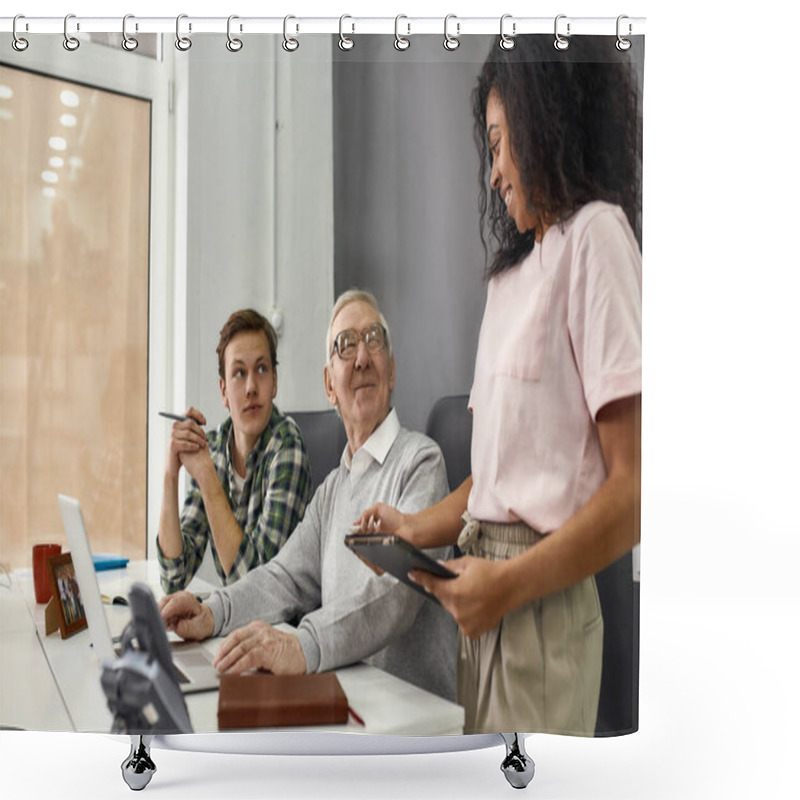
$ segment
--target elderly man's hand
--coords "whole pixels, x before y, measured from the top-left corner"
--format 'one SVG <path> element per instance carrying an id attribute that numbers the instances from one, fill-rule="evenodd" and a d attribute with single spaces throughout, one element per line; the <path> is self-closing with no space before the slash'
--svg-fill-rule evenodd
<path id="1" fill-rule="evenodd" d="M 402 529 L 404 515 L 396 509 L 382 503 L 378 503 L 363 512 L 359 519 L 355 521 L 350 532 L 356 535 L 373 533 L 396 534 L 398 529 Z M 385 571 L 378 567 L 360 554 L 356 553 L 363 563 L 379 576 Z"/>
<path id="2" fill-rule="evenodd" d="M 164 597 L 159 603 L 159 610 L 167 628 L 172 630 L 184 639 L 191 640 L 200 640 L 210 637 L 214 630 L 214 621 L 213 616 L 209 608 L 201 603 L 190 592 L 183 591 Z"/>
<path id="3" fill-rule="evenodd" d="M 305 674 L 307 670 L 305 658 L 298 639 L 294 634 L 281 632 L 265 622 L 257 621 L 235 631 L 223 640 L 216 655 L 214 665 L 219 672 L 240 673 L 253 669 L 261 669 L 284 675 Z"/>
<path id="4" fill-rule="evenodd" d="M 353 529 L 353 533 L 374 533 L 395 534 L 408 541 L 412 541 L 413 535 L 407 516 L 395 508 L 382 503 L 378 503 L 365 510 L 355 522 Z"/>

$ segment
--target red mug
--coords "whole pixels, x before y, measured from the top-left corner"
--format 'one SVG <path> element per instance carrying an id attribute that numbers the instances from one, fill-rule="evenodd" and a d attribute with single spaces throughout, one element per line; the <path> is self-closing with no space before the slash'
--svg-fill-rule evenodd
<path id="1" fill-rule="evenodd" d="M 54 556 L 60 555 L 62 551 L 61 545 L 48 543 L 34 545 L 32 554 L 34 590 L 36 602 L 40 604 L 48 602 L 52 595 L 50 583 L 46 564 L 48 559 Z"/>

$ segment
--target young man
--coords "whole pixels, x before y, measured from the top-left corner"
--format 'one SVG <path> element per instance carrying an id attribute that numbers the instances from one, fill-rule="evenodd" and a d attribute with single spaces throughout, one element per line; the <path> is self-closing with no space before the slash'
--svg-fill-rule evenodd
<path id="1" fill-rule="evenodd" d="M 279 551 L 303 515 L 311 493 L 310 469 L 304 442 L 294 421 L 282 415 L 273 403 L 277 390 L 276 332 L 260 313 L 251 309 L 233 312 L 222 329 L 217 349 L 221 397 L 231 415 L 214 431 L 204 433 L 205 415 L 190 407 L 185 420 L 173 423 L 164 478 L 164 491 L 158 538 L 158 551 L 163 589 L 169 594 L 185 587 L 197 571 L 208 545 L 221 583 L 228 586 L 254 567 L 267 562 Z M 189 476 L 183 511 L 179 517 L 178 476 L 182 466 Z"/>

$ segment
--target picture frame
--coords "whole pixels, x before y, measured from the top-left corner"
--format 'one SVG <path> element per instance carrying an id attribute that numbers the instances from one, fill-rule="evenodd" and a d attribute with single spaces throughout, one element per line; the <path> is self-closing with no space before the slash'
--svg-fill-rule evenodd
<path id="1" fill-rule="evenodd" d="M 47 559 L 47 570 L 52 592 L 52 602 L 56 611 L 61 638 L 65 639 L 86 628 L 88 624 L 80 596 L 80 591 L 76 578 L 71 554 L 67 552 Z"/>

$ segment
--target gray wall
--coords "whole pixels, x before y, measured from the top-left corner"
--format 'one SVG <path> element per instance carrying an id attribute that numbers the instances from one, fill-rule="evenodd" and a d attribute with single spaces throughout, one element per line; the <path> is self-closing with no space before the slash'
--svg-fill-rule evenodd
<path id="1" fill-rule="evenodd" d="M 181 88 L 188 91 L 187 155 L 186 286 L 186 404 L 200 408 L 213 426 L 225 418 L 218 387 L 215 350 L 219 331 L 230 313 L 237 308 L 253 306 L 264 314 L 272 302 L 268 282 L 274 256 L 268 221 L 272 212 L 272 149 L 274 145 L 274 68 L 269 37 L 252 43 L 240 53 L 241 61 L 227 52 L 219 36 L 197 37 L 184 59 L 187 63 L 185 82 Z"/>
<path id="2" fill-rule="evenodd" d="M 429 409 L 439 396 L 469 392 L 485 295 L 483 250 L 479 236 L 477 153 L 472 134 L 471 92 L 493 37 L 465 37 L 457 52 L 445 52 L 440 36 L 413 37 L 410 49 L 397 53 L 389 36 L 359 36 L 353 49 L 345 54 L 333 47 L 335 244 L 334 283 L 336 294 L 355 285 L 375 292 L 391 327 L 397 366 L 397 382 L 393 401 L 405 426 L 423 430 Z"/>
<path id="3" fill-rule="evenodd" d="M 186 145 L 186 403 L 199 407 L 213 427 L 226 417 L 218 386 L 216 347 L 220 330 L 232 310 L 252 306 L 275 321 L 282 320 L 278 343 L 278 406 L 284 411 L 328 408 L 322 377 L 324 343 L 333 296 L 333 185 L 331 51 L 332 38 L 311 36 L 297 53 L 284 53 L 278 36 L 247 37 L 242 51 L 232 54 L 225 49 L 225 35 L 196 36 L 191 50 L 179 55 L 186 64 L 180 91 L 186 92 Z"/>

